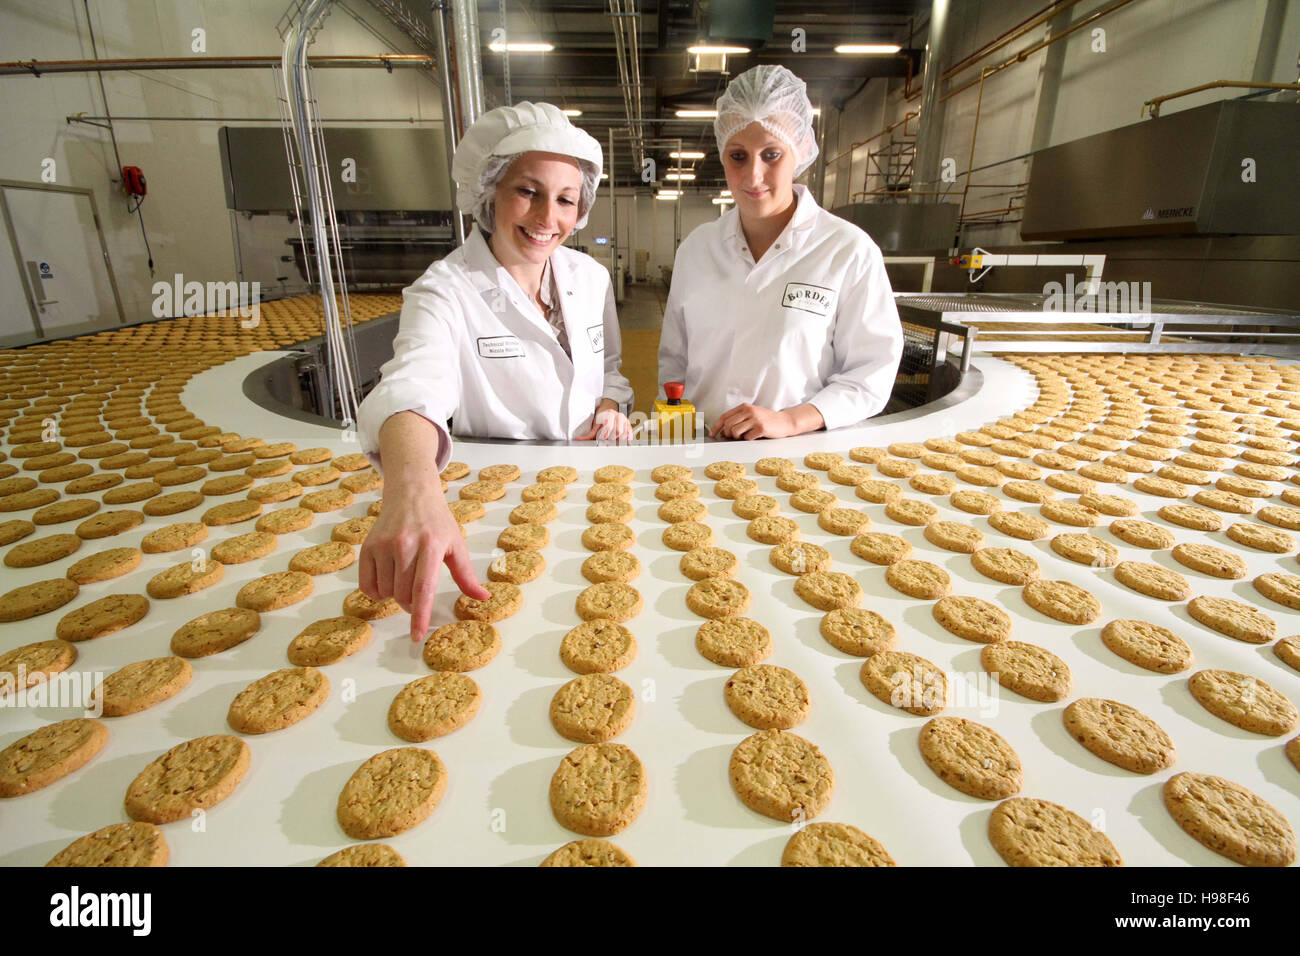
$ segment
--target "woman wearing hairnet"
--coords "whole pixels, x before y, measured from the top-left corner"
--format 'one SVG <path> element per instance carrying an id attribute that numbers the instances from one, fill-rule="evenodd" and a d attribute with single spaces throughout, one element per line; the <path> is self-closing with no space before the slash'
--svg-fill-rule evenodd
<path id="1" fill-rule="evenodd" d="M 358 432 L 362 450 L 385 477 L 385 506 L 363 545 L 359 570 L 360 589 L 375 601 L 393 597 L 411 614 L 411 639 L 425 638 L 440 566 L 446 563 L 456 584 L 471 598 L 487 598 L 471 567 L 463 538 L 442 493 L 439 473 L 452 458 L 448 420 L 458 435 L 518 439 L 629 439 L 631 428 L 619 406 L 631 406 L 632 390 L 620 371 L 621 340 L 609 274 L 596 260 L 561 245 L 573 230 L 585 226 L 601 173 L 602 152 L 597 140 L 573 126 L 558 107 L 524 102 L 485 113 L 467 131 L 452 160 L 459 210 L 472 214 L 477 225 L 464 245 L 433 265 L 405 291 L 393 358 L 381 367 L 382 378 L 358 408 Z"/>
<path id="2" fill-rule="evenodd" d="M 818 155 L 804 82 L 782 66 L 760 65 L 732 79 L 718 102 L 714 130 L 734 209 L 689 233 L 677 253 L 660 339 L 659 382 L 680 381 L 714 436 L 749 439 L 784 437 L 858 422 L 880 411 L 889 398 L 902 351 L 901 328 L 879 247 L 860 228 L 820 208 L 808 188 L 792 182 Z"/>

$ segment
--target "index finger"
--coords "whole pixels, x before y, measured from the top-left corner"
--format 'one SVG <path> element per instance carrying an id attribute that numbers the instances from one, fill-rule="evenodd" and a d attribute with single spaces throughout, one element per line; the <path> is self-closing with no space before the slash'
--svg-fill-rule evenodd
<path id="1" fill-rule="evenodd" d="M 411 641 L 423 641 L 427 633 L 442 562 L 442 555 L 433 553 L 431 548 L 421 548 L 413 571 L 410 633 Z"/>

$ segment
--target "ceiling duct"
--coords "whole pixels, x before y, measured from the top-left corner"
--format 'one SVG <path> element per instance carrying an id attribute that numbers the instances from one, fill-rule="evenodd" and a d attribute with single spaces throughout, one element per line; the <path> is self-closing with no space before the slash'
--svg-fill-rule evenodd
<path id="1" fill-rule="evenodd" d="M 708 43 L 731 43 L 747 46 L 752 50 L 760 49 L 772 39 L 775 14 L 775 0 L 708 0 L 703 16 L 704 36 Z"/>

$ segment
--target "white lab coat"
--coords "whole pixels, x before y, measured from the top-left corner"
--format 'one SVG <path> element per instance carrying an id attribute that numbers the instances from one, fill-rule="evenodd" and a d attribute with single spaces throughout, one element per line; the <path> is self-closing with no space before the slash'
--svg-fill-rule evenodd
<path id="1" fill-rule="evenodd" d="M 589 429 L 597 405 L 603 396 L 630 408 L 633 390 L 621 372 L 621 338 L 608 270 L 590 257 L 561 245 L 549 257 L 573 358 L 566 356 L 545 316 L 494 256 L 480 231 L 475 228 L 463 246 L 429 267 L 405 292 L 393 357 L 381 367 L 381 380 L 361 403 L 358 413 L 358 434 L 363 453 L 380 469 L 379 429 L 391 414 L 413 409 L 439 428 L 438 469 L 443 469 L 451 458 L 451 440 L 445 425 L 452 418 L 454 432 L 470 437 L 566 440 Z"/>
<path id="2" fill-rule="evenodd" d="M 880 249 L 862 229 L 820 208 L 806 187 L 796 183 L 797 208 L 789 223 L 756 265 L 748 250 L 736 208 L 691 232 L 678 249 L 664 318 L 658 360 L 658 382 L 684 381 L 685 394 L 710 426 L 727 410 L 747 402 L 780 411 L 807 402 L 818 408 L 828 429 L 856 423 L 881 411 L 891 394 L 904 340 Z"/>

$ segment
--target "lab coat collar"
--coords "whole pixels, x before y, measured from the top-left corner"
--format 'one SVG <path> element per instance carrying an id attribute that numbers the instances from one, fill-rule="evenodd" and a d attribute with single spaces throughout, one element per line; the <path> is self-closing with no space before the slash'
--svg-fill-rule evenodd
<path id="1" fill-rule="evenodd" d="M 813 224 L 820 208 L 807 186 L 797 183 L 792 186 L 796 199 L 796 208 L 793 216 L 780 235 L 778 241 L 789 235 L 792 242 L 801 241 Z M 734 206 L 725 216 L 724 237 L 739 249 L 746 244 L 740 221 L 739 210 Z"/>

